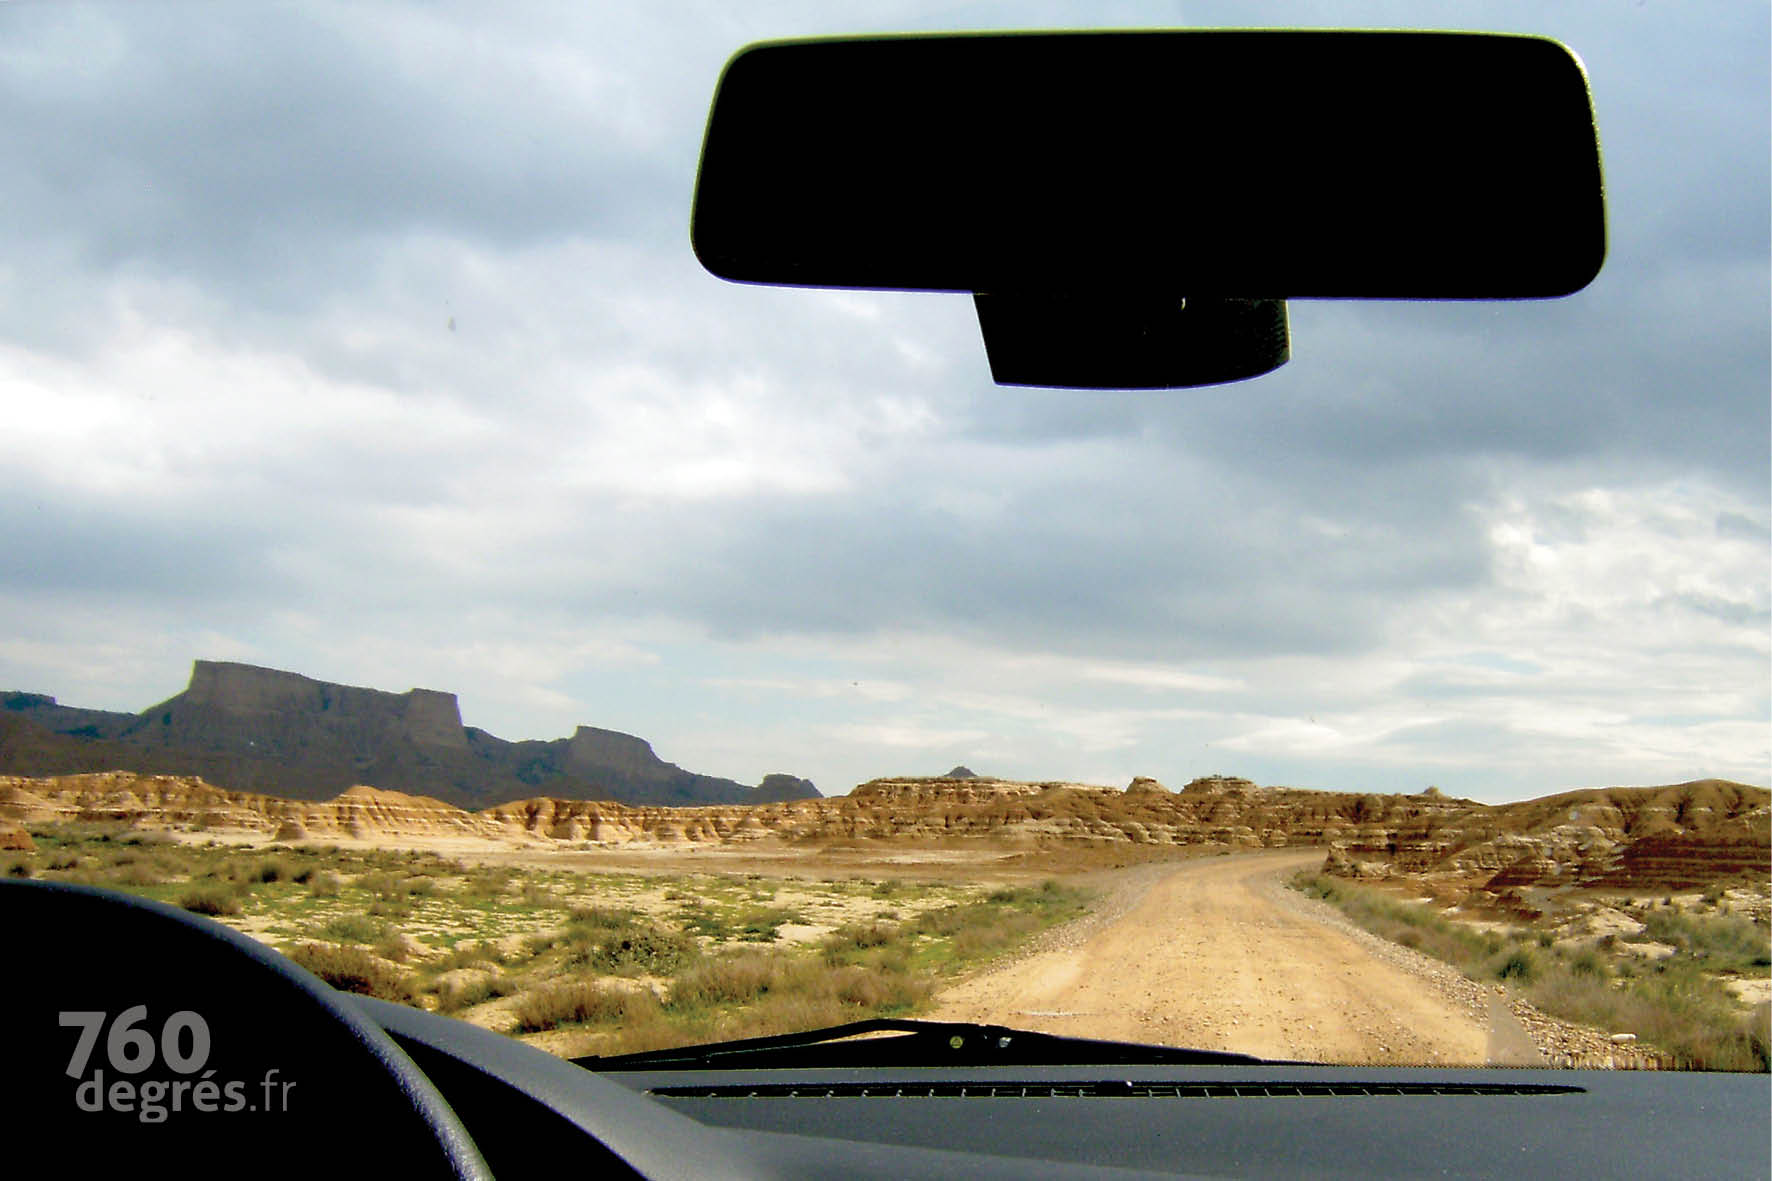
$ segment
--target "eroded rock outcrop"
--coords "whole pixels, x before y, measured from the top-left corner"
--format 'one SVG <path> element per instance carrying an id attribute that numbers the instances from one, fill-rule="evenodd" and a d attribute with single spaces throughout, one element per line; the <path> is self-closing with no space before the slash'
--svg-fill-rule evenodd
<path id="1" fill-rule="evenodd" d="M 1584 885 L 1679 887 L 1741 875 L 1764 879 L 1772 858 L 1768 790 L 1720 781 L 1576 793 L 1502 807 L 1438 797 L 1245 788 L 1239 783 L 1172 793 L 1157 787 L 1127 791 L 1069 783 L 905 778 L 871 780 L 846 796 L 741 805 L 673 807 L 539 796 L 471 811 L 422 795 L 355 786 L 326 801 L 299 801 L 219 788 L 195 778 L 109 773 L 37 779 L 0 777 L 0 824 L 109 820 L 148 826 L 242 830 L 284 841 L 458 836 L 551 847 L 880 841 L 989 842 L 1008 847 L 1148 845 L 1313 846 L 1324 848 L 1327 872 L 1378 878 L 1394 873 L 1441 875 L 1515 906 L 1533 886 Z"/>

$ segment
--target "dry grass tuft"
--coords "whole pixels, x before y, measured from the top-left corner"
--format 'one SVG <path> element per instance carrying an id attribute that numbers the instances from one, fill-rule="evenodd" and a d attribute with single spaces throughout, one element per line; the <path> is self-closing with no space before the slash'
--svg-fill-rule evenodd
<path id="1" fill-rule="evenodd" d="M 402 1003 L 411 1003 L 416 997 L 407 974 L 398 967 L 363 949 L 324 943 L 302 943 L 286 951 L 290 959 L 339 990 Z"/>

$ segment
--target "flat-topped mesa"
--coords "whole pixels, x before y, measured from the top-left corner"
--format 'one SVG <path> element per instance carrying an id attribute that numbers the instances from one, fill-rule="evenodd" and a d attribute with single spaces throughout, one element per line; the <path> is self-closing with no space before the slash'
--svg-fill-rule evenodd
<path id="1" fill-rule="evenodd" d="M 1036 795 L 1050 788 L 1076 785 L 1014 781 L 982 777 L 964 779 L 919 776 L 880 778 L 857 786 L 848 793 L 848 799 L 903 806 L 942 803 L 980 803 L 1012 797 Z"/>
<path id="2" fill-rule="evenodd" d="M 322 708 L 324 687 L 322 683 L 296 673 L 231 662 L 199 660 L 194 661 L 191 677 L 182 699 L 188 704 L 211 707 L 238 714 L 278 712 L 293 709 Z"/>
<path id="3" fill-rule="evenodd" d="M 814 784 L 778 773 L 756 787 L 663 762 L 644 738 L 585 725 L 570 737 L 508 741 L 481 729 L 464 727 L 455 694 L 431 689 L 394 692 L 322 681 L 295 673 L 233 662 L 198 660 L 185 690 L 137 714 L 59 706 L 49 695 L 0 691 L 0 774 L 46 775 L 111 770 L 196 775 L 227 789 L 271 792 L 287 798 L 320 802 L 356 783 L 440 798 L 465 809 L 545 795 L 667 805 L 739 804 L 819 797 Z"/>
<path id="4" fill-rule="evenodd" d="M 661 778 L 679 769 L 658 758 L 649 742 L 626 733 L 580 724 L 568 741 L 566 763 L 570 770 L 613 770 L 623 774 L 645 778 Z"/>
<path id="5" fill-rule="evenodd" d="M 1242 795 L 1261 790 L 1254 781 L 1242 777 L 1213 774 L 1199 777 L 1186 784 L 1182 790 L 1187 793 L 1213 793 Z"/>
<path id="6" fill-rule="evenodd" d="M 182 696 L 184 705 L 209 708 L 230 715 L 304 715 L 324 724 L 383 729 L 418 745 L 463 749 L 468 745 L 455 694 L 431 689 L 412 689 L 403 694 L 319 681 L 299 674 L 238 663 L 199 660 L 194 663 L 190 685 Z"/>
<path id="7" fill-rule="evenodd" d="M 405 707 L 404 717 L 406 734 L 413 742 L 424 745 L 466 748 L 467 740 L 456 695 L 450 692 L 414 688 L 404 695 Z"/>

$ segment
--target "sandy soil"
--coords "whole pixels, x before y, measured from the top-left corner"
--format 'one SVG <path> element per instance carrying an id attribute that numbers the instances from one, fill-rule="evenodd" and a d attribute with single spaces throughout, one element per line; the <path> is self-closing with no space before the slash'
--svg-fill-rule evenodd
<path id="1" fill-rule="evenodd" d="M 989 1021 L 1060 1034 L 1245 1052 L 1262 1057 L 1347 1062 L 1479 1064 L 1512 1058 L 1505 1044 L 1514 1040 L 1505 1017 L 1492 1038 L 1493 1012 L 1461 1001 L 1423 976 L 1279 896 L 1274 884 L 1278 876 L 1321 862 L 1321 849 L 1191 860 L 1136 879 L 1139 892 L 1119 915 L 1071 939 L 957 984 L 944 992 L 932 1017 L 938 1020 Z"/>

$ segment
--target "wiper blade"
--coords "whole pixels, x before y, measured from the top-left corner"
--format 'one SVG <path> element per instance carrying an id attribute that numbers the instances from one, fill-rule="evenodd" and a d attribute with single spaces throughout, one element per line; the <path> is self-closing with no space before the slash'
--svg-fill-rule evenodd
<path id="1" fill-rule="evenodd" d="M 1068 1037 L 985 1024 L 879 1018 L 803 1032 L 609 1056 L 588 1056 L 571 1059 L 575 1064 L 598 1072 L 647 1069 L 690 1070 L 733 1068 L 887 1068 L 957 1066 L 1040 1066 L 1265 1064 L 1265 1060 L 1243 1054 Z M 880 1033 L 897 1033 L 898 1037 L 862 1037 Z"/>

